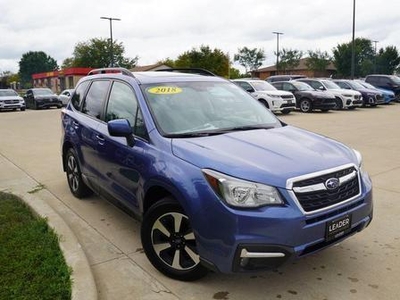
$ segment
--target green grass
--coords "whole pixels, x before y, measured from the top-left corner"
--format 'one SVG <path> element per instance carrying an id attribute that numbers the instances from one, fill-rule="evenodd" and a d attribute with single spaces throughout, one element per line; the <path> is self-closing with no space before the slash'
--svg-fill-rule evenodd
<path id="1" fill-rule="evenodd" d="M 36 216 L 26 204 L 20 199 L 14 195 L 0 191 L 0 300 L 18 300 L 39 300 L 71 299 L 71 270 L 66 264 L 58 243 L 58 237 L 52 229 L 48 227 L 46 220 Z"/>

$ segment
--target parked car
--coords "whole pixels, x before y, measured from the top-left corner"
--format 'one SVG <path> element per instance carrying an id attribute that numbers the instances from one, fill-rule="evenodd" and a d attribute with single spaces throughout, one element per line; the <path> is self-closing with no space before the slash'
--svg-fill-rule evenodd
<path id="1" fill-rule="evenodd" d="M 396 100 L 395 93 L 390 90 L 385 89 L 376 87 L 362 80 L 355 80 L 355 81 L 363 86 L 368 89 L 370 89 L 377 90 L 381 92 L 384 98 L 384 103 L 387 104 L 391 104 L 389 103 Z"/>
<path id="2" fill-rule="evenodd" d="M 265 80 L 268 82 L 273 83 L 271 82 L 284 81 L 288 81 L 302 78 L 306 78 L 306 76 L 304 75 L 297 75 L 294 74 L 290 75 L 274 75 L 270 76 Z"/>
<path id="3" fill-rule="evenodd" d="M 57 95 L 52 92 L 53 91 L 48 88 L 31 88 L 33 89 L 28 89 L 24 97 L 26 104 L 27 108 L 37 109 L 44 108 L 55 107 L 60 108 L 62 107 L 62 103 L 59 99 Z"/>
<path id="4" fill-rule="evenodd" d="M 319 109 L 323 111 L 327 111 L 336 107 L 336 99 L 334 95 L 329 93 L 318 91 L 313 88 L 305 83 L 296 81 L 284 81 L 280 82 L 273 82 L 272 85 L 280 90 L 287 91 L 293 93 L 296 98 L 297 102 L 297 107 L 303 112 L 307 113 L 313 111 L 311 110 Z"/>
<path id="5" fill-rule="evenodd" d="M 371 222 L 373 215 L 372 184 L 368 175 L 362 167 L 361 154 L 337 141 L 284 123 L 244 90 L 226 79 L 216 76 L 161 71 L 132 73 L 125 69 L 113 68 L 92 70 L 89 75 L 80 79 L 70 102 L 61 112 L 62 132 L 61 157 L 70 191 L 79 199 L 94 192 L 128 207 L 141 221 L 141 241 L 146 255 L 155 268 L 172 278 L 188 281 L 197 279 L 205 275 L 209 269 L 225 273 L 243 272 L 277 267 L 286 262 L 314 253 L 339 242 L 362 230 Z"/>
<path id="6" fill-rule="evenodd" d="M 345 108 L 350 109 L 354 109 L 363 105 L 363 100 L 362 95 L 360 92 L 349 90 L 344 90 L 339 86 L 330 80 L 328 79 L 308 78 L 297 80 L 308 84 L 315 89 L 321 91 L 326 91 L 332 94 L 336 97 L 336 105 L 335 109 L 343 109 Z"/>
<path id="7" fill-rule="evenodd" d="M 379 91 L 372 89 L 365 88 L 365 87 L 353 80 L 337 79 L 333 80 L 337 85 L 344 89 L 349 90 L 353 90 L 357 91 L 361 93 L 363 98 L 363 105 L 366 106 L 366 105 L 375 106 L 379 104 L 384 104 L 384 99 L 383 94 Z"/>
<path id="8" fill-rule="evenodd" d="M 63 106 L 66 106 L 69 101 L 72 94 L 74 90 L 72 89 L 66 89 L 64 90 L 60 93 L 58 97 L 59 97 L 60 101 L 61 101 Z"/>
<path id="9" fill-rule="evenodd" d="M 279 90 L 267 82 L 262 80 L 252 79 L 234 79 L 233 82 L 248 92 L 255 98 L 262 103 L 265 107 L 269 108 L 273 112 L 282 112 L 283 114 L 287 114 L 296 109 L 296 99 L 292 93 Z"/>
<path id="10" fill-rule="evenodd" d="M 400 103 L 400 78 L 397 76 L 392 75 L 388 75 L 372 74 L 374 75 L 370 75 L 366 76 L 365 81 L 368 83 L 372 84 L 373 86 L 381 88 L 390 90 L 394 92 L 396 97 L 396 101 Z"/>
<path id="11" fill-rule="evenodd" d="M 17 92 L 12 89 L 0 89 L 0 111 L 5 110 L 15 110 L 20 109 L 18 110 L 24 111 L 26 106 L 25 107 L 25 102 L 23 98 L 19 96 Z"/>

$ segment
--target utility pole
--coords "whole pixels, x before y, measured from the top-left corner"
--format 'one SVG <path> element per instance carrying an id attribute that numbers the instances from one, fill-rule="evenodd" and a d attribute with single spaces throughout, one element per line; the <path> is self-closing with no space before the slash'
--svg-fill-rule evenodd
<path id="1" fill-rule="evenodd" d="M 276 63 L 277 75 L 278 73 L 279 57 L 279 36 L 284 34 L 281 32 L 273 32 L 271 33 L 276 34 L 277 38 L 277 48 L 276 57 L 277 55 Z"/>
<path id="2" fill-rule="evenodd" d="M 353 19 L 352 36 L 352 49 L 351 66 L 351 79 L 354 79 L 355 71 L 355 14 L 356 0 L 353 0 Z"/>
<path id="3" fill-rule="evenodd" d="M 375 40 L 373 41 L 374 45 L 374 73 L 376 73 L 376 60 L 377 56 L 376 58 L 377 52 L 377 43 L 380 42 Z"/>
<path id="4" fill-rule="evenodd" d="M 113 43 L 112 26 L 112 21 L 120 21 L 122 20 L 118 18 L 106 17 L 100 17 L 100 19 L 104 19 L 109 20 L 110 24 L 110 67 L 113 67 L 114 65 L 113 48 Z"/>

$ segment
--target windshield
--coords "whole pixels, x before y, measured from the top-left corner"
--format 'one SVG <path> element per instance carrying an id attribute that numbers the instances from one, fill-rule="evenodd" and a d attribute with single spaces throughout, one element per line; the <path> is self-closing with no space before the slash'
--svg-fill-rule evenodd
<path id="1" fill-rule="evenodd" d="M 365 89 L 365 87 L 359 83 L 358 83 L 354 81 L 347 81 L 347 82 L 352 88 L 353 89 L 359 90 L 360 89 Z"/>
<path id="2" fill-rule="evenodd" d="M 366 82 L 362 81 L 358 81 L 356 82 L 367 88 L 372 89 L 376 89 L 376 87 Z"/>
<path id="3" fill-rule="evenodd" d="M 11 90 L 4 90 L 0 91 L 0 97 L 13 96 L 18 96 L 18 95 L 15 91 Z"/>
<path id="4" fill-rule="evenodd" d="M 53 95 L 53 92 L 49 89 L 35 89 L 37 90 L 33 90 L 33 93 L 36 95 Z"/>
<path id="5" fill-rule="evenodd" d="M 281 126 L 279 120 L 266 108 L 241 88 L 230 82 L 200 81 L 196 82 L 176 82 L 148 85 L 143 86 L 142 89 L 147 99 L 147 101 L 158 128 L 164 135 L 176 137 L 182 136 L 220 134 L 235 130 L 240 130 L 277 127 Z"/>
<path id="6" fill-rule="evenodd" d="M 322 81 L 326 88 L 327 89 L 340 89 L 340 87 L 335 83 L 331 81 L 327 80 L 324 80 Z"/>
<path id="7" fill-rule="evenodd" d="M 300 91 L 308 91 L 313 90 L 315 89 L 311 87 L 311 86 L 307 84 L 302 82 L 298 82 L 292 81 L 291 83 Z"/>
<path id="8" fill-rule="evenodd" d="M 393 75 L 389 77 L 394 81 L 392 82 L 396 82 L 395 83 L 400 85 L 400 78 L 396 76 Z"/>
<path id="9" fill-rule="evenodd" d="M 267 82 L 265 81 L 261 81 L 261 80 L 259 81 L 253 81 L 251 82 L 253 86 L 256 91 L 273 91 L 277 90 L 276 88 Z"/>

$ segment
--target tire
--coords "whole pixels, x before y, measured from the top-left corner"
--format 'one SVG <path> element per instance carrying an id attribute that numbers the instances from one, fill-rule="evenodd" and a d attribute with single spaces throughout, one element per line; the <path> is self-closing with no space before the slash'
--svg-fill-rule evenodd
<path id="1" fill-rule="evenodd" d="M 260 103 L 262 103 L 265 107 L 269 109 L 269 105 L 267 101 L 264 99 L 259 99 Z"/>
<path id="2" fill-rule="evenodd" d="M 75 197 L 79 198 L 83 198 L 92 194 L 94 192 L 82 181 L 82 175 L 77 156 L 74 150 L 71 147 L 67 152 L 65 158 L 66 174 L 69 187 L 71 192 Z"/>
<path id="3" fill-rule="evenodd" d="M 301 111 L 305 113 L 308 113 L 312 111 L 312 105 L 310 100 L 308 99 L 301 99 L 299 106 Z"/>
<path id="4" fill-rule="evenodd" d="M 21 107 L 23 108 L 20 108 L 20 111 L 25 111 L 25 107 Z"/>
<path id="5" fill-rule="evenodd" d="M 285 115 L 286 115 L 290 113 L 292 111 L 289 109 L 285 109 L 280 112 Z"/>
<path id="6" fill-rule="evenodd" d="M 35 110 L 38 110 L 39 108 L 39 106 L 37 102 L 35 101 L 34 100 L 33 106 Z"/>
<path id="7" fill-rule="evenodd" d="M 183 281 L 193 281 L 204 277 L 209 271 L 201 264 L 199 256 L 197 252 L 195 236 L 191 227 L 189 219 L 179 204 L 172 197 L 166 197 L 153 205 L 144 216 L 141 229 L 141 239 L 145 254 L 154 267 L 163 274 L 171 278 Z M 177 223 L 180 228 L 174 228 Z"/>
<path id="8" fill-rule="evenodd" d="M 336 98 L 336 104 L 334 108 L 336 110 L 342 110 L 343 108 L 343 103 L 341 99 L 340 98 Z"/>

